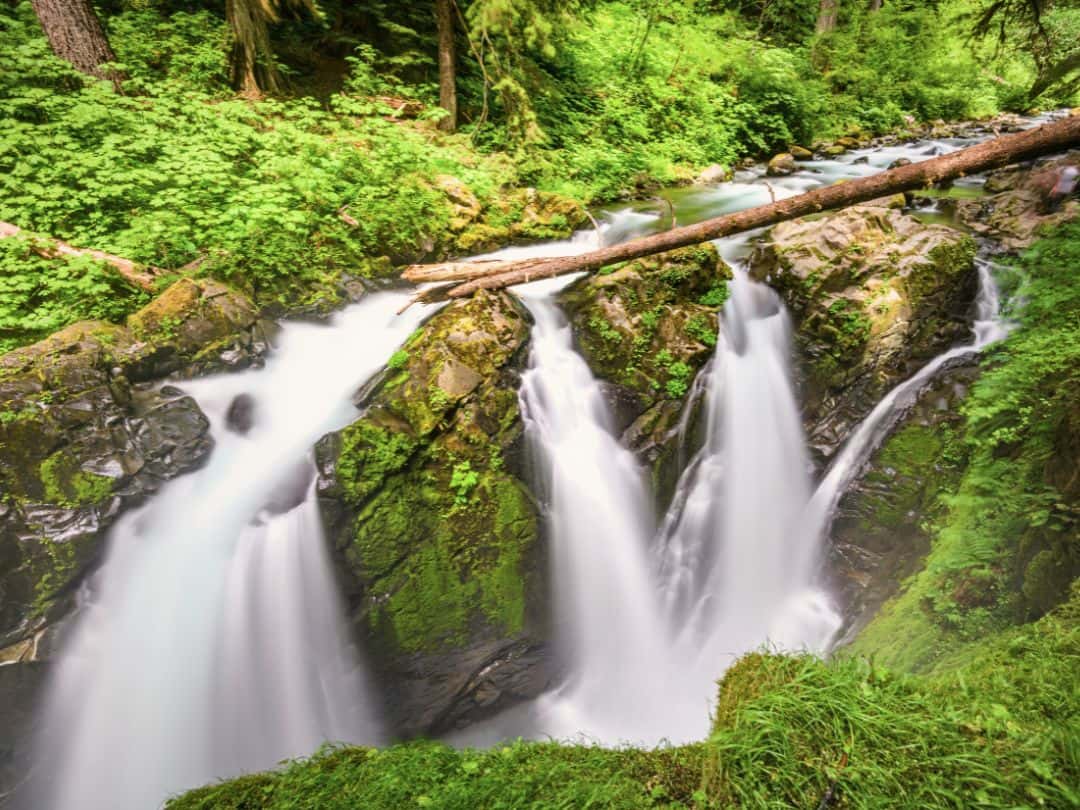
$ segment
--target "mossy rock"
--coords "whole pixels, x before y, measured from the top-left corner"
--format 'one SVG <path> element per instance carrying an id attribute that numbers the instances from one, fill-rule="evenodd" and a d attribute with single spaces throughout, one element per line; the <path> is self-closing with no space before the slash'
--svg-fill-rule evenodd
<path id="1" fill-rule="evenodd" d="M 381 380 L 362 394 L 363 417 L 319 443 L 321 500 L 340 563 L 354 621 L 389 696 L 390 712 L 401 734 L 428 733 L 448 729 L 538 693 L 549 681 L 542 652 L 546 641 L 546 568 L 541 561 L 537 508 L 521 478 L 520 449 L 523 431 L 516 390 L 529 336 L 529 316 L 508 293 L 483 293 L 449 305 L 416 332 L 392 358 Z"/>
<path id="2" fill-rule="evenodd" d="M 900 588 L 904 580 L 921 569 L 931 547 L 933 526 L 946 514 L 948 498 L 955 492 L 966 467 L 967 451 L 963 441 L 962 403 L 979 371 L 973 358 L 960 358 L 928 385 L 899 421 L 842 497 L 830 532 L 828 573 L 831 591 L 843 606 L 845 622 L 842 634 L 853 638 Z"/>
<path id="3" fill-rule="evenodd" d="M 193 400 L 172 389 L 136 390 L 123 370 L 138 344 L 127 329 L 102 322 L 80 322 L 37 343 L 0 356 L 0 649 L 22 642 L 63 616 L 70 609 L 72 592 L 87 570 L 100 560 L 106 530 L 123 510 L 159 487 L 161 482 L 199 464 L 210 448 L 209 424 Z"/>
<path id="4" fill-rule="evenodd" d="M 246 296 L 212 279 L 184 278 L 174 283 L 148 305 L 128 317 L 127 324 L 135 343 L 120 359 L 130 376 L 136 379 L 153 378 L 187 368 L 188 374 L 212 369 L 227 358 L 226 364 L 236 366 L 248 365 L 266 349 L 265 336 L 259 335 L 260 326 L 256 309 Z"/>
<path id="5" fill-rule="evenodd" d="M 579 348 L 594 374 L 609 386 L 618 426 L 629 446 L 640 453 L 651 466 L 660 499 L 665 501 L 674 480 L 673 432 L 696 375 L 712 355 L 717 341 L 719 311 L 725 300 L 731 272 L 710 243 L 640 259 L 578 281 L 561 294 L 560 302 L 568 315 Z"/>
<path id="6" fill-rule="evenodd" d="M 934 356 L 968 336 L 970 311 L 978 279 L 974 267 L 975 242 L 968 236 L 945 226 L 925 225 L 899 211 L 891 199 L 849 208 L 822 218 L 799 219 L 777 225 L 766 240 L 756 246 L 750 262 L 752 276 L 777 288 L 797 321 L 796 343 L 804 359 L 804 413 L 812 446 L 821 462 L 828 459 L 856 424 L 871 410 L 883 394 Z"/>
<path id="7" fill-rule="evenodd" d="M 1047 204 L 1049 193 L 1056 182 L 1060 170 L 1067 166 L 1080 166 L 1080 151 L 1073 151 L 1064 156 L 1045 161 L 1034 167 L 1008 167 L 995 171 L 988 176 L 985 189 L 991 196 L 951 201 L 951 205 L 960 221 L 977 233 L 991 238 L 1008 250 L 1018 250 L 1031 246 L 1041 235 L 1057 226 L 1080 216 L 1080 200 L 1067 200 L 1053 211 Z"/>

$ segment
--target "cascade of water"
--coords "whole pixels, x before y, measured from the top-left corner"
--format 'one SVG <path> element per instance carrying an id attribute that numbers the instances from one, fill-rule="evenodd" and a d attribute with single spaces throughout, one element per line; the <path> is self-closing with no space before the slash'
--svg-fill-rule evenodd
<path id="1" fill-rule="evenodd" d="M 889 391 L 859 425 L 835 458 L 813 495 L 803 519 L 806 526 L 816 535 L 821 536 L 828 530 L 837 504 L 849 484 L 906 410 L 914 403 L 923 387 L 951 360 L 977 352 L 1007 336 L 1012 327 L 1001 315 L 999 290 L 993 275 L 993 267 L 989 261 L 980 258 L 976 260 L 979 282 L 976 301 L 972 343 L 950 349 L 934 358 L 915 374 Z"/>
<path id="2" fill-rule="evenodd" d="M 662 561 L 669 607 L 679 638 L 683 670 L 695 674 L 695 688 L 704 693 L 733 656 L 767 642 L 786 649 L 823 649 L 840 623 L 824 595 L 812 589 L 814 550 L 799 520 L 810 496 L 809 464 L 789 366 L 791 324 L 784 308 L 773 290 L 751 281 L 743 269 L 737 268 L 724 314 L 723 327 L 707 385 L 708 425 L 705 444 L 681 483 L 676 501 L 681 507 L 665 523 Z"/>
<path id="3" fill-rule="evenodd" d="M 169 793 L 248 770 L 270 767 L 283 758 L 308 754 L 324 740 L 377 741 L 378 725 L 365 691 L 363 672 L 347 639 L 313 491 L 310 448 L 323 433 L 347 424 L 355 413 L 349 396 L 419 324 L 423 308 L 395 318 L 406 293 L 379 293 L 340 313 L 330 325 L 288 324 L 266 368 L 183 383 L 210 416 L 216 446 L 206 467 L 167 484 L 149 504 L 124 516 L 111 531 L 107 561 L 95 577 L 60 658 L 47 701 L 47 721 L 40 756 L 48 765 L 50 785 L 35 798 L 34 807 L 147 808 L 158 806 Z M 243 436 L 229 431 L 224 424 L 228 405 L 242 392 L 254 400 L 254 426 Z"/>
<path id="4" fill-rule="evenodd" d="M 525 294 L 524 299 L 534 317 L 530 366 L 522 378 L 521 399 L 528 437 L 542 465 L 550 508 L 549 518 L 555 611 L 562 655 L 569 663 L 570 677 L 539 711 L 547 732 L 558 735 L 585 733 L 605 739 L 622 739 L 653 723 L 663 724 L 664 706 L 651 704 L 660 714 L 650 719 L 648 707 L 639 704 L 632 716 L 625 711 L 647 683 L 660 687 L 665 632 L 656 603 L 648 550 L 653 525 L 646 482 L 635 459 L 615 438 L 600 386 L 579 354 L 573 350 L 570 327 L 549 297 Z"/>

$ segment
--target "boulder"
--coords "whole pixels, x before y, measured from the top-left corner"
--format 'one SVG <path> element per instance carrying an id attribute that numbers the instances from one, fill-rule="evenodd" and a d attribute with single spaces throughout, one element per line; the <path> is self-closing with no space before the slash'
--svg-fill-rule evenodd
<path id="1" fill-rule="evenodd" d="M 726 299 L 731 272 L 710 243 L 633 261 L 615 269 L 581 279 L 561 294 L 560 301 L 571 322 L 577 344 L 594 374 L 608 385 L 608 393 L 624 443 L 639 454 L 652 469 L 654 485 L 661 504 L 669 498 L 677 473 L 678 426 L 695 376 L 712 355 L 717 339 L 719 310 Z"/>
<path id="2" fill-rule="evenodd" d="M 785 153 L 776 154 L 768 163 L 766 173 L 769 176 L 786 176 L 792 174 L 799 169 L 794 156 L 790 153 Z"/>
<path id="3" fill-rule="evenodd" d="M 804 359 L 803 403 L 809 442 L 820 463 L 828 459 L 852 429 L 893 385 L 908 377 L 936 354 L 968 337 L 970 309 L 977 282 L 973 261 L 976 245 L 971 237 L 941 225 L 925 225 L 878 200 L 872 205 L 857 206 L 820 218 L 795 220 L 777 225 L 766 240 L 756 246 L 750 261 L 751 275 L 776 287 L 787 304 L 797 324 L 796 343 Z"/>
<path id="4" fill-rule="evenodd" d="M 76 323 L 39 342 L 0 356 L 0 655 L 36 636 L 70 612 L 74 589 L 101 558 L 107 529 L 127 507 L 136 505 L 170 479 L 201 464 L 210 450 L 209 423 L 193 400 L 174 387 L 156 387 L 148 383 L 172 372 L 184 376 L 258 363 L 268 346 L 270 326 L 259 321 L 249 299 L 216 281 L 182 279 L 128 319 L 128 327 L 94 321 Z"/>
<path id="5" fill-rule="evenodd" d="M 834 145 L 829 145 L 820 150 L 820 153 L 828 157 L 836 157 L 844 154 L 848 151 L 847 148 L 839 144 L 832 144 Z"/>
<path id="6" fill-rule="evenodd" d="M 813 152 L 810 150 L 804 147 L 796 145 L 789 146 L 789 153 L 793 156 L 795 160 L 802 161 L 808 161 L 813 159 Z"/>
<path id="7" fill-rule="evenodd" d="M 732 179 L 732 172 L 729 167 L 719 164 L 712 164 L 699 173 L 693 182 L 698 185 L 707 185 L 716 184 L 728 181 Z"/>
<path id="8" fill-rule="evenodd" d="M 900 157 L 891 162 L 888 166 L 889 170 L 904 167 L 912 164 L 912 161 L 908 158 L 904 157 Z"/>
<path id="9" fill-rule="evenodd" d="M 1027 247 L 1037 240 L 1043 231 L 1080 215 L 1080 200 L 1073 198 L 1055 206 L 1050 206 L 1050 195 L 1061 170 L 1069 166 L 1080 166 L 1080 152 L 1074 151 L 1062 157 L 1043 162 L 1035 166 L 1014 166 L 995 171 L 988 176 L 984 188 L 991 196 L 946 201 L 961 222 L 978 234 L 991 238 L 1006 250 L 1019 250 Z"/>
<path id="10" fill-rule="evenodd" d="M 124 359 L 135 345 L 126 329 L 99 322 L 84 322 L 73 325 L 36 344 L 0 356 L 0 611 L 0 651 L 36 634 L 70 610 L 72 590 L 101 556 L 106 530 L 126 506 L 137 503 L 167 480 L 198 465 L 210 450 L 209 424 L 194 401 L 175 389 L 139 390 L 123 372 Z"/>
<path id="11" fill-rule="evenodd" d="M 343 430 L 323 438 L 317 446 L 319 499 L 355 627 L 380 682 L 389 721 L 400 735 L 435 734 L 462 726 L 544 691 L 553 678 L 547 650 L 547 568 L 540 540 L 538 510 L 523 481 L 522 423 L 516 391 L 530 331 L 528 315 L 508 293 L 484 293 L 447 305 L 410 339 L 385 374 L 357 394 L 363 415 Z"/>

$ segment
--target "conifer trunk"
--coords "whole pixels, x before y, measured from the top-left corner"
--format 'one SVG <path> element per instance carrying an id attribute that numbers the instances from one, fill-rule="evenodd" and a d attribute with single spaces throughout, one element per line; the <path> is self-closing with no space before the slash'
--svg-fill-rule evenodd
<path id="1" fill-rule="evenodd" d="M 438 52 L 440 105 L 448 114 L 440 120 L 438 125 L 441 130 L 453 132 L 457 125 L 457 108 L 456 75 L 452 0 L 436 0 L 435 5 L 438 34 Z"/>
<path id="2" fill-rule="evenodd" d="M 820 0 L 819 8 L 819 12 L 815 29 L 818 34 L 830 32 L 835 29 L 837 22 L 839 0 Z"/>
<path id="3" fill-rule="evenodd" d="M 88 0 L 32 0 L 32 5 L 54 53 L 71 64 L 82 73 L 113 82 L 117 87 L 122 77 L 114 72 L 101 69 L 102 64 L 115 62 L 116 58 L 100 22 Z"/>

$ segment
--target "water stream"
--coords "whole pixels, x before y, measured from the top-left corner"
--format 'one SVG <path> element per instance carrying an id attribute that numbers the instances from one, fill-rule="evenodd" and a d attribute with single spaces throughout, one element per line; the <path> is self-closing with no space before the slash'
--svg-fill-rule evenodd
<path id="1" fill-rule="evenodd" d="M 182 383 L 211 419 L 216 447 L 206 467 L 168 484 L 149 504 L 123 517 L 110 534 L 107 562 L 87 587 L 52 683 L 41 755 L 55 779 L 36 807 L 133 808 L 154 807 L 171 792 L 313 752 L 325 739 L 372 743 L 381 739 L 376 698 L 368 693 L 362 660 L 348 640 L 313 492 L 310 449 L 319 437 L 356 417 L 350 398 L 431 311 L 418 306 L 395 318 L 407 292 L 372 294 L 325 325 L 288 324 L 265 369 Z M 753 233 L 718 241 L 721 254 L 736 268 L 714 358 L 698 381 L 707 415 L 704 445 L 689 457 L 668 515 L 652 515 L 646 478 L 633 455 L 619 445 L 600 385 L 578 353 L 553 295 L 573 279 L 552 279 L 515 288 L 534 317 L 531 355 L 520 396 L 550 534 L 557 645 L 568 676 L 554 691 L 458 737 L 476 744 L 518 735 L 651 744 L 699 739 L 706 733 L 715 680 L 737 654 L 762 646 L 825 651 L 841 620 L 817 581 L 821 544 L 838 497 L 924 383 L 948 361 L 1003 337 L 990 267 L 983 264 L 974 344 L 946 352 L 887 395 L 851 437 L 815 491 L 791 371 L 791 323 L 777 294 L 748 278 L 742 265 Z M 670 194 L 680 224 L 766 202 L 840 179 L 879 171 L 898 156 L 916 160 L 966 145 L 950 141 L 862 152 L 810 164 L 790 177 L 764 181 L 759 170 L 742 172 L 736 182 Z M 604 215 L 604 225 L 566 241 L 499 251 L 499 258 L 576 254 L 663 228 L 664 213 L 633 206 Z M 225 413 L 240 393 L 254 398 L 254 427 L 244 436 L 227 429 Z"/>
<path id="2" fill-rule="evenodd" d="M 36 787 L 33 807 L 123 809 L 154 808 L 170 793 L 311 752 L 327 739 L 371 743 L 382 738 L 359 658 L 348 639 L 314 495 L 310 449 L 320 436 L 356 418 L 350 396 L 417 326 L 423 311 L 393 315 L 408 297 L 406 293 L 378 293 L 339 314 L 330 325 L 288 323 L 266 368 L 182 383 L 211 419 L 215 447 L 205 468 L 167 484 L 147 505 L 124 516 L 110 532 L 107 561 L 84 592 L 80 614 L 60 657 L 47 700 L 48 713 L 40 757 L 48 766 L 50 785 Z M 243 436 L 225 425 L 228 406 L 241 393 L 252 397 L 254 426 Z"/>

